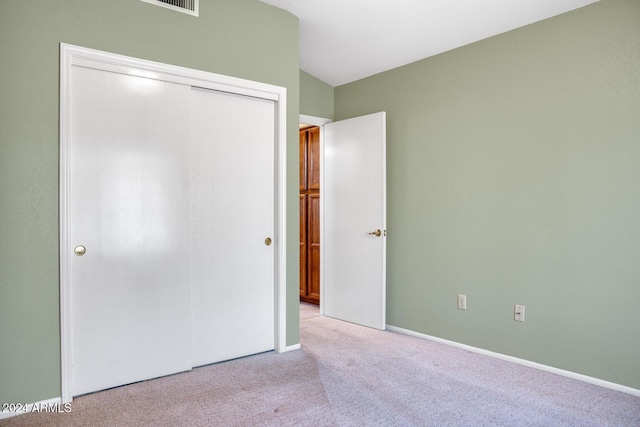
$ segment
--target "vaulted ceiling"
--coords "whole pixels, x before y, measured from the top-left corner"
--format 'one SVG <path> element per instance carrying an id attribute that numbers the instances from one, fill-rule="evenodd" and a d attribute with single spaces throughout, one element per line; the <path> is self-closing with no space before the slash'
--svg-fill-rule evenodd
<path id="1" fill-rule="evenodd" d="M 298 17 L 300 22 L 300 68 L 332 86 L 338 86 L 502 33 L 593 3 L 598 0 L 260 0 L 266 3 L 285 9 Z"/>

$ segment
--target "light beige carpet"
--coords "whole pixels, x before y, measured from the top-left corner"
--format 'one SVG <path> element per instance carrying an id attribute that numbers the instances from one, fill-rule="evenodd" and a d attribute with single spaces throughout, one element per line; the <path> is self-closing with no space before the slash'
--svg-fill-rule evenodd
<path id="1" fill-rule="evenodd" d="M 302 350 L 281 354 L 271 352 L 195 369 L 189 372 L 108 390 L 74 399 L 71 414 L 27 414 L 0 421 L 3 426 L 349 426 L 640 426 L 640 398 L 418 338 L 366 328 L 318 315 L 317 308 L 304 304 L 301 308 L 301 338 Z"/>

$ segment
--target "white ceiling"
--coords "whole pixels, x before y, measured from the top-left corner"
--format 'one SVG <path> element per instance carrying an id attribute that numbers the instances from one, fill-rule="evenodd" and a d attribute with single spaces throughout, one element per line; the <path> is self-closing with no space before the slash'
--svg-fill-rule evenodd
<path id="1" fill-rule="evenodd" d="M 593 3 L 599 0 L 260 0 L 266 3 L 277 6 L 296 15 L 300 22 L 300 68 L 332 86 L 337 86 L 394 68 L 529 24 Z"/>

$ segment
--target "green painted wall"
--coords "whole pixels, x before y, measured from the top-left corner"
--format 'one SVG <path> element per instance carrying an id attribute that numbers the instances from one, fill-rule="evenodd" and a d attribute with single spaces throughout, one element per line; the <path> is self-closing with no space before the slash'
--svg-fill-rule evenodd
<path id="1" fill-rule="evenodd" d="M 300 69 L 300 114 L 324 118 L 333 119 L 334 115 L 334 88 L 310 74 Z"/>
<path id="2" fill-rule="evenodd" d="M 335 114 L 337 120 L 383 110 L 388 113 L 388 324 L 549 365 L 640 389 L 640 126 L 640 3 L 636 0 L 604 0 L 590 6 L 335 89 Z M 526 305 L 526 323 L 513 321 L 513 304 Z M 467 294 L 468 310 L 456 310 L 456 293 Z"/>
<path id="3" fill-rule="evenodd" d="M 288 195 L 288 299 L 287 345 L 298 343 L 298 173 L 298 115 L 299 95 L 298 20 L 293 15 L 255 0 L 200 0 L 200 18 L 171 11 L 135 0 L 25 0 L 21 1 L 0 1 L 0 194 L 0 323 L 2 330 L 0 357 L 0 402 L 32 402 L 60 396 L 58 186 L 58 113 L 59 43 L 64 42 L 106 51 L 284 86 L 288 91 Z"/>

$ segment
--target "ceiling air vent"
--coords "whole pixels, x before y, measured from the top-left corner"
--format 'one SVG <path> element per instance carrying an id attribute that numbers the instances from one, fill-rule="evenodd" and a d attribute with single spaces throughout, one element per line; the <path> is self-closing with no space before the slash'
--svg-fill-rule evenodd
<path id="1" fill-rule="evenodd" d="M 194 16 L 198 16 L 199 0 L 140 0 L 142 1 L 153 4 L 173 10 L 189 14 Z"/>

